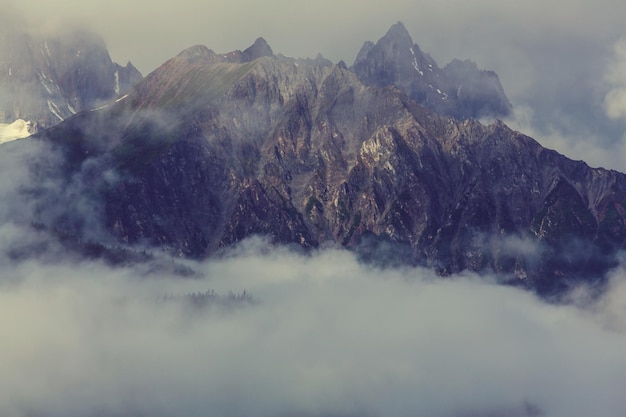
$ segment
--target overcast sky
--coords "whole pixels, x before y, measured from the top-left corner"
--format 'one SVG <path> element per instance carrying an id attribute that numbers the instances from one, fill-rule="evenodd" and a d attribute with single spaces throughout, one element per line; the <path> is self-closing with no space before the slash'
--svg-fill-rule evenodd
<path id="1" fill-rule="evenodd" d="M 503 70 L 514 67 L 528 68 L 542 63 L 533 61 L 543 56 L 543 65 L 553 70 L 570 68 L 591 55 L 593 48 L 607 48 L 623 34 L 623 15 L 626 10 L 626 4 L 618 0 L 572 0 L 565 6 L 558 1 L 532 0 L 521 2 L 444 0 L 434 3 L 403 0 L 372 1 L 322 0 L 313 1 L 273 0 L 258 2 L 247 0 L 215 0 L 208 2 L 185 0 L 162 2 L 138 0 L 131 3 L 120 0 L 60 0 L 55 2 L 29 0 L 19 3 L 19 9 L 33 21 L 64 24 L 68 21 L 82 21 L 104 35 L 114 58 L 122 63 L 130 59 L 144 72 L 148 72 L 184 48 L 201 43 L 219 52 L 245 48 L 259 36 L 263 36 L 277 52 L 298 56 L 313 56 L 318 52 L 335 61 L 343 59 L 350 65 L 364 40 L 378 40 L 395 21 L 403 20 L 416 42 L 443 64 L 454 57 L 475 59 L 481 66 L 499 70 L 504 80 L 512 77 Z"/>

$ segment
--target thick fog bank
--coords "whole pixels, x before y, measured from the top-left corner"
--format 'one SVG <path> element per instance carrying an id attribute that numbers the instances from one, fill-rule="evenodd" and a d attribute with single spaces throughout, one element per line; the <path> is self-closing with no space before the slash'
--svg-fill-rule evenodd
<path id="1" fill-rule="evenodd" d="M 4 341 L 0 346 L 0 415 L 15 416 L 281 416 L 292 415 L 323 416 L 535 416 L 622 416 L 626 405 L 622 390 L 626 383 L 626 281 L 622 269 L 612 273 L 610 291 L 599 300 L 589 301 L 582 290 L 573 295 L 573 305 L 546 305 L 527 292 L 490 283 L 489 278 L 470 275 L 442 279 L 423 269 L 375 269 L 361 264 L 347 251 L 326 250 L 307 256 L 279 248 L 268 249 L 267 242 L 252 239 L 219 260 L 191 265 L 198 273 L 195 278 L 186 279 L 140 274 L 132 268 L 112 269 L 97 263 L 58 263 L 45 265 L 32 261 L 4 266 L 0 291 L 0 331 Z M 209 303 L 203 308 L 190 308 L 186 294 L 210 291 L 220 294 L 249 294 L 253 302 Z"/>

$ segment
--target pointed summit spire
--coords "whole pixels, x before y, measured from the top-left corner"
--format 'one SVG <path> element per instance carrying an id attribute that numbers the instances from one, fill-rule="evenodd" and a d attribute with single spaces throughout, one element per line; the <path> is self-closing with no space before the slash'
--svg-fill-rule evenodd
<path id="1" fill-rule="evenodd" d="M 246 49 L 243 53 L 247 60 L 251 61 L 258 58 L 265 56 L 274 56 L 273 52 L 271 48 L 264 38 L 260 37 L 256 39 L 253 45 Z"/>
<path id="2" fill-rule="evenodd" d="M 392 25 L 388 31 L 385 35 L 381 40 L 394 41 L 398 43 L 407 43 L 412 45 L 413 41 L 408 31 L 402 22 L 398 21 L 396 24 Z"/>

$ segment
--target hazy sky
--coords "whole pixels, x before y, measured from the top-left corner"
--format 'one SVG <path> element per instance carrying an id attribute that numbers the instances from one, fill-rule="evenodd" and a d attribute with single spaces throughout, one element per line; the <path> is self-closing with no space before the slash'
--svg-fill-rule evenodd
<path id="1" fill-rule="evenodd" d="M 350 65 L 364 40 L 377 40 L 395 21 L 402 20 L 418 44 L 428 51 L 443 65 L 453 57 L 474 59 L 483 67 L 499 69 L 503 78 L 509 78 L 502 70 L 508 67 L 523 67 L 541 64 L 531 61 L 542 54 L 545 59 L 544 65 L 556 69 L 564 64 L 573 65 L 589 56 L 589 47 L 610 47 L 623 33 L 623 14 L 626 10 L 626 4 L 618 0 L 573 0 L 564 7 L 562 2 L 539 0 L 521 2 L 444 0 L 436 3 L 399 0 L 354 2 L 343 0 L 320 0 L 316 1 L 270 0 L 263 2 L 244 0 L 216 0 L 209 2 L 182 0 L 171 2 L 104 0 L 83 1 L 63 0 L 52 2 L 41 0 L 30 0 L 19 3 L 19 9 L 33 21 L 54 25 L 79 20 L 104 35 L 114 58 L 122 63 L 130 59 L 144 72 L 148 72 L 184 48 L 201 43 L 219 52 L 245 48 L 259 36 L 263 36 L 277 52 L 298 56 L 314 56 L 318 52 L 335 61 L 343 59 Z"/>

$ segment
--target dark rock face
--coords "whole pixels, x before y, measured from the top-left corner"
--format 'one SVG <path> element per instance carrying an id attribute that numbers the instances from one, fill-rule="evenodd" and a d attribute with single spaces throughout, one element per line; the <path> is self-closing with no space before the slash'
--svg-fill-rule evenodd
<path id="1" fill-rule="evenodd" d="M 501 280 L 555 295 L 577 280 L 598 277 L 614 264 L 612 255 L 626 243 L 626 176 L 570 160 L 497 122 L 487 126 L 473 120 L 461 121 L 434 114 L 394 88 L 366 87 L 355 74 L 340 66 L 270 57 L 231 62 L 237 54 L 218 55 L 199 45 L 185 51 L 142 80 L 124 99 L 96 111 L 83 113 L 48 131 L 40 139 L 52 142 L 65 153 L 64 175 L 75 183 L 81 178 L 93 194 L 94 204 L 102 208 L 100 221 L 120 243 L 158 245 L 182 256 L 203 257 L 254 234 L 269 235 L 273 241 L 309 248 L 329 244 L 352 248 L 367 257 L 429 266 L 444 274 L 467 270 L 496 272 Z"/>
<path id="2" fill-rule="evenodd" d="M 509 115 L 512 109 L 497 76 L 494 72 L 481 70 L 471 61 L 454 60 L 442 69 L 437 64 L 429 55 L 421 51 L 418 45 L 413 42 L 410 35 L 402 23 L 398 22 L 390 28 L 386 35 L 375 44 L 367 41 L 358 54 L 352 69 L 365 84 L 380 87 L 395 85 L 418 103 L 440 114 L 452 116 L 461 120 L 486 116 L 501 117 Z"/>
<path id="3" fill-rule="evenodd" d="M 19 32 L 0 33 L 0 122 L 8 123 L 21 118 L 33 122 L 40 130 L 54 125 L 78 112 L 101 105 L 122 94 L 143 77 L 130 63 L 123 67 L 112 62 L 103 40 L 98 36 L 82 29 L 45 37 Z"/>

